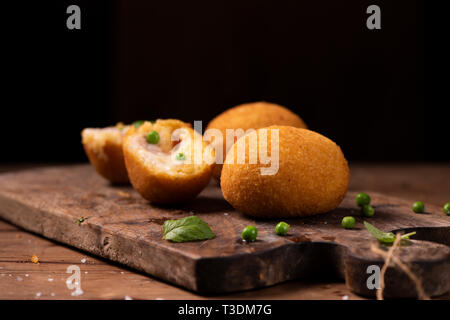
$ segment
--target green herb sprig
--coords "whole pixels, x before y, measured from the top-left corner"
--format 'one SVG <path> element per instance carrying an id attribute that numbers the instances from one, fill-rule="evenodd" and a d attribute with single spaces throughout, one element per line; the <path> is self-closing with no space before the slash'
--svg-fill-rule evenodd
<path id="1" fill-rule="evenodd" d="M 382 243 L 387 244 L 391 244 L 395 242 L 396 236 L 394 233 L 390 232 L 384 232 L 377 228 L 371 224 L 365 221 L 364 220 L 364 225 L 370 234 L 377 239 Z M 409 239 L 412 236 L 416 234 L 416 232 L 415 231 L 402 235 L 400 239 L 405 240 Z"/>

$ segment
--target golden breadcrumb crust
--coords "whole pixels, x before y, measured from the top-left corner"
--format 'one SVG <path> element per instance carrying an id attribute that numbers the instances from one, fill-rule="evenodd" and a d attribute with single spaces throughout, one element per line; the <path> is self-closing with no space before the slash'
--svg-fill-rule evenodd
<path id="1" fill-rule="evenodd" d="M 237 129 L 241 128 L 245 131 L 249 129 L 257 129 L 274 125 L 281 125 L 302 128 L 307 128 L 305 122 L 297 115 L 288 109 L 277 104 L 265 102 L 256 102 L 238 105 L 225 111 L 217 116 L 208 124 L 207 129 L 218 129 L 221 131 L 224 138 L 223 149 L 223 156 L 224 160 L 227 152 L 225 140 L 226 134 L 226 129 Z M 213 176 L 217 179 L 219 179 L 222 168 L 222 164 L 217 164 L 214 169 Z"/>
<path id="2" fill-rule="evenodd" d="M 137 192 L 143 197 L 153 203 L 173 203 L 186 201 L 192 199 L 205 188 L 211 179 L 215 156 L 214 150 L 201 140 L 202 136 L 194 131 L 189 124 L 177 120 L 169 119 L 167 120 L 158 120 L 154 123 L 146 122 L 137 129 L 132 127 L 125 136 L 123 146 L 125 161 L 131 183 Z M 193 140 L 195 134 L 200 139 L 204 162 L 197 164 L 175 163 L 173 151 L 176 144 L 171 138 L 173 131 L 184 127 L 187 135 Z M 180 144 L 187 160 L 193 161 L 192 153 L 193 144 L 188 143 L 189 139 L 182 138 Z M 146 135 L 152 131 L 157 131 L 161 139 L 157 145 L 149 145 L 145 140 Z"/>
<path id="3" fill-rule="evenodd" d="M 116 125 L 118 126 L 103 128 L 87 128 L 83 130 L 81 134 L 82 138 L 82 144 L 90 162 L 96 171 L 102 176 L 113 183 L 128 183 L 129 181 L 125 165 L 122 149 L 122 142 L 123 136 L 128 129 L 128 126 L 124 126 L 121 124 Z"/>
<path id="4" fill-rule="evenodd" d="M 248 164 L 248 146 L 246 150 L 246 159 L 245 164 L 230 163 L 232 158 L 236 158 L 236 147 L 239 142 L 234 144 L 228 155 L 221 174 L 221 186 L 224 197 L 235 208 L 251 216 L 268 218 L 295 217 L 307 216 L 331 211 L 339 205 L 344 198 L 348 187 L 350 174 L 347 162 L 340 148 L 331 140 L 315 132 L 305 129 L 283 126 L 272 126 L 266 129 L 279 129 L 279 165 L 278 172 L 274 175 L 261 175 L 260 168 L 270 166 L 258 164 Z M 271 135 L 269 130 L 268 137 L 268 150 L 271 150 Z M 257 134 L 259 139 L 262 129 L 258 129 Z M 248 139 L 248 135 L 239 139 Z"/>

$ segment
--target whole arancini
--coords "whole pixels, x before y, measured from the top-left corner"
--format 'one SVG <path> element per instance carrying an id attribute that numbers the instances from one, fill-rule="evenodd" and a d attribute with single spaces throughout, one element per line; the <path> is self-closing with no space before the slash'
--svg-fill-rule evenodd
<path id="1" fill-rule="evenodd" d="M 242 104 L 229 109 L 215 117 L 208 125 L 206 129 L 217 129 L 221 131 L 224 139 L 223 142 L 223 159 L 224 161 L 227 152 L 225 140 L 226 134 L 226 129 L 243 129 L 243 131 L 250 129 L 257 129 L 274 125 L 282 125 L 303 128 L 307 128 L 305 122 L 297 115 L 288 109 L 280 105 L 263 101 L 261 102 L 257 102 Z M 222 164 L 217 164 L 214 168 L 213 176 L 218 179 L 220 176 Z M 240 137 L 237 137 L 229 144 L 231 145 Z"/>
<path id="2" fill-rule="evenodd" d="M 276 152 L 276 148 L 272 149 L 272 136 L 277 131 L 271 131 L 278 128 L 278 170 L 275 174 L 263 175 L 260 170 L 274 164 L 261 164 L 259 154 L 257 154 L 258 163 L 250 165 L 249 160 L 252 153 L 260 153 L 259 147 L 249 152 L 248 142 L 251 140 L 249 135 L 240 138 L 228 153 L 221 175 L 221 186 L 224 197 L 236 209 L 251 216 L 268 218 L 295 217 L 307 216 L 331 211 L 339 205 L 344 198 L 349 184 L 349 170 L 347 162 L 340 148 L 333 141 L 318 133 L 305 129 L 283 126 L 272 126 L 267 128 L 257 129 L 256 134 L 260 142 L 263 130 L 267 131 L 267 149 L 272 157 Z M 238 145 L 246 141 L 245 154 L 245 163 L 237 164 Z"/>

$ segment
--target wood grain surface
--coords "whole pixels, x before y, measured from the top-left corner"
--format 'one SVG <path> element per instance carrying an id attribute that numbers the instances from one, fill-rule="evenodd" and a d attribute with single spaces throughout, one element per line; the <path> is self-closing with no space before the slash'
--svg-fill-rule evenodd
<path id="1" fill-rule="evenodd" d="M 153 208 L 126 187 L 112 187 L 94 174 L 85 165 L 66 168 L 46 169 L 4 176 L 0 180 L 3 199 L 14 198 L 14 202 L 1 203 L 8 213 L 32 207 L 39 211 L 31 216 L 37 216 L 37 221 L 29 218 L 22 220 L 14 215 L 15 223 L 34 231 L 106 257 L 113 259 L 195 290 L 211 292 L 213 287 L 221 291 L 231 291 L 268 285 L 300 276 L 298 265 L 290 265 L 280 273 L 271 271 L 266 267 L 278 263 L 283 266 L 299 253 L 296 248 L 288 258 L 286 252 L 280 252 L 273 263 L 273 248 L 298 247 L 298 243 L 307 243 L 306 248 L 317 242 L 323 243 L 332 242 L 352 247 L 356 239 L 368 244 L 371 239 L 361 235 L 361 230 L 346 231 L 338 226 L 342 215 L 354 212 L 353 193 L 336 212 L 297 221 L 289 221 L 293 226 L 291 235 L 285 238 L 274 236 L 272 232 L 274 221 L 254 221 L 233 211 L 220 197 L 220 190 L 212 185 L 195 201 L 182 208 Z M 439 208 L 428 206 L 429 215 L 415 215 L 409 210 L 410 202 L 375 195 L 374 204 L 378 203 L 377 216 L 373 220 L 378 226 L 393 229 L 422 226 L 448 226 L 448 219 L 439 213 Z M 202 243 L 173 244 L 160 240 L 160 224 L 167 218 L 181 217 L 193 212 L 209 222 L 218 235 L 216 239 Z M 243 245 L 237 242 L 241 228 L 249 223 L 254 223 L 261 231 L 260 241 L 250 245 Z M 242 257 L 256 255 L 260 261 L 255 268 L 232 268 L 239 263 L 252 264 L 252 260 L 245 261 Z M 319 252 L 322 259 L 309 261 L 306 266 L 316 262 L 320 265 L 335 254 L 329 248 Z M 446 259 L 445 248 L 437 248 L 438 256 L 428 256 L 426 260 Z M 147 261 L 143 253 L 149 247 L 156 246 L 170 255 L 156 251 L 150 252 Z M 229 281 L 230 277 L 222 272 L 225 264 L 228 270 L 234 270 L 231 276 L 237 275 L 238 282 Z M 123 239 L 145 243 L 141 246 L 129 248 L 124 244 Z M 81 215 L 89 218 L 80 227 L 73 223 Z M 393 220 L 385 221 L 387 217 L 397 216 L 397 214 L 408 214 L 397 221 Z M 411 248 L 437 245 L 424 242 Z M 166 265 L 176 266 L 170 269 L 165 268 L 163 273 L 157 270 Z M 52 212 L 51 220 L 41 216 Z M 26 207 L 16 208 L 18 200 Z M 425 240 L 431 234 L 423 232 Z M 440 235 L 438 241 L 448 241 Z M 64 220 L 67 216 L 70 223 L 65 224 Z M 309 274 L 309 270 L 303 270 L 303 275 Z M 125 259 L 122 252 L 129 252 Z M 115 234 L 123 235 L 116 240 Z M 305 256 L 301 249 L 299 257 Z M 220 257 L 219 262 L 211 260 Z M 343 270 L 335 269 L 338 274 Z M 425 250 L 425 255 L 432 250 Z M 191 275 L 187 280 L 185 274 Z M 209 280 L 201 282 L 202 278 Z"/>

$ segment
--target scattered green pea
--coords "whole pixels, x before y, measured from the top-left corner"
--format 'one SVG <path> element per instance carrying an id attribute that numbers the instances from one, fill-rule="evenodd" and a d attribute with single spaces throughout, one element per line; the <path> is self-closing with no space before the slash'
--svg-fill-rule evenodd
<path id="1" fill-rule="evenodd" d="M 140 127 L 141 125 L 145 123 L 145 120 L 139 120 L 132 123 L 134 124 L 132 124 L 136 129 Z"/>
<path id="2" fill-rule="evenodd" d="M 415 213 L 423 213 L 425 211 L 425 207 L 423 203 L 423 202 L 418 201 L 413 204 L 412 209 Z"/>
<path id="3" fill-rule="evenodd" d="M 276 234 L 279 235 L 283 236 L 287 234 L 289 230 L 290 226 L 290 225 L 284 222 L 280 222 L 276 225 L 275 230 Z"/>
<path id="4" fill-rule="evenodd" d="M 160 138 L 159 133 L 155 131 L 152 131 L 148 133 L 146 137 L 146 141 L 151 144 L 157 144 L 159 142 Z"/>
<path id="5" fill-rule="evenodd" d="M 371 199 L 369 195 L 365 193 L 359 193 L 356 197 L 356 204 L 361 207 L 365 205 L 369 205 L 371 201 Z"/>
<path id="6" fill-rule="evenodd" d="M 364 205 L 361 210 L 364 216 L 367 217 L 371 217 L 373 216 L 375 212 L 374 208 L 370 205 Z"/>
<path id="7" fill-rule="evenodd" d="M 450 202 L 446 203 L 443 207 L 443 211 L 446 215 L 450 215 Z"/>
<path id="8" fill-rule="evenodd" d="M 351 229 L 355 226 L 355 222 L 356 222 L 354 217 L 350 216 L 347 216 L 343 218 L 341 224 L 345 229 Z"/>
<path id="9" fill-rule="evenodd" d="M 242 232 L 242 238 L 247 241 L 255 241 L 257 237 L 258 232 L 256 227 L 249 225 L 244 228 Z"/>
<path id="10" fill-rule="evenodd" d="M 186 159 L 184 154 L 182 153 L 178 153 L 175 158 L 176 158 L 176 160 L 180 161 L 184 161 Z"/>

